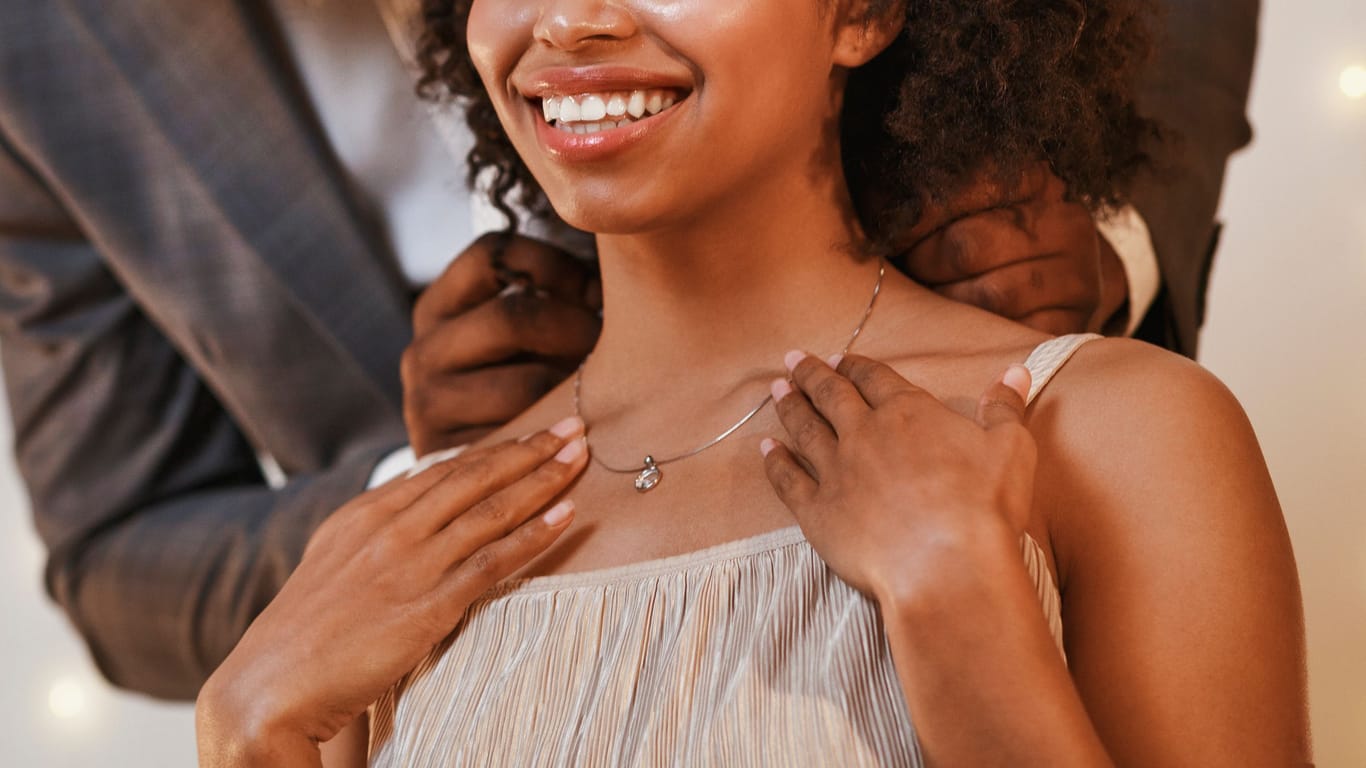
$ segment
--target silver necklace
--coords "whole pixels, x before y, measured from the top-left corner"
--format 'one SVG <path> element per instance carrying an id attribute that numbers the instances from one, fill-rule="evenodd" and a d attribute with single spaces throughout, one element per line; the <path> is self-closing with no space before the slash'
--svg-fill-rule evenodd
<path id="1" fill-rule="evenodd" d="M 638 492 L 645 493 L 658 486 L 663 477 L 662 466 L 694 456 L 716 445 L 740 429 L 773 400 L 770 394 L 726 430 L 697 447 L 680 454 L 661 459 L 657 459 L 647 454 L 640 465 L 632 467 L 614 467 L 600 460 L 595 452 L 589 451 L 593 461 L 607 471 L 618 474 L 635 474 L 634 486 Z M 841 352 L 846 355 L 859 336 L 871 314 L 880 291 L 885 273 L 885 261 L 880 259 L 878 275 L 867 307 Z M 582 421 L 581 400 L 582 371 L 586 360 L 576 370 L 573 387 L 573 400 L 574 412 Z"/>

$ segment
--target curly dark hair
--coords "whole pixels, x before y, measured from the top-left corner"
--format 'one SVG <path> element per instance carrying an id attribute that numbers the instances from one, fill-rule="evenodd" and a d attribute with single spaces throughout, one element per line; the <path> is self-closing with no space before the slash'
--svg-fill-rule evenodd
<path id="1" fill-rule="evenodd" d="M 1136 76 L 1149 55 L 1151 6 L 1140 0 L 871 0 L 866 19 L 881 19 L 904 1 L 904 21 L 895 42 L 871 61 L 850 73 L 841 121 L 843 166 L 861 219 L 875 246 L 889 248 L 918 222 L 930 204 L 944 202 L 967 185 L 985 179 L 1011 189 L 1029 168 L 1045 161 L 1067 187 L 1069 198 L 1094 209 L 1124 203 L 1131 179 L 1148 163 L 1147 147 L 1159 134 L 1155 124 L 1139 115 L 1134 104 Z M 423 71 L 417 91 L 426 98 L 456 98 L 463 103 L 476 142 L 468 157 L 470 182 L 490 168 L 495 205 L 516 225 L 511 200 L 536 215 L 554 215 L 542 191 L 506 136 L 465 47 L 466 23 L 473 0 L 423 0 L 418 59 Z"/>

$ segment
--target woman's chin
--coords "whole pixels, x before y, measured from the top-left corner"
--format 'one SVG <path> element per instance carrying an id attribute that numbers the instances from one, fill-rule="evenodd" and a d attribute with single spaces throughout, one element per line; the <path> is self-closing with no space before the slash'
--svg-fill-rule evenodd
<path id="1" fill-rule="evenodd" d="M 624 210 L 611 204 L 581 200 L 568 204 L 562 204 L 557 200 L 553 206 L 556 212 L 564 222 L 577 229 L 597 235 L 620 235 L 641 234 L 667 226 L 667 217 L 656 211 L 649 212 Z"/>

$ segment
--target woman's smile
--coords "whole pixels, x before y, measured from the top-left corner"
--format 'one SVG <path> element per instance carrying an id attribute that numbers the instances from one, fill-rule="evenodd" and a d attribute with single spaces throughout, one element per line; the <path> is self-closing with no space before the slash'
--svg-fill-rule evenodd
<path id="1" fill-rule="evenodd" d="M 686 78 L 634 68 L 614 66 L 610 67 L 559 67 L 538 70 L 525 77 L 514 77 L 514 86 L 526 101 L 540 146 L 545 152 L 563 161 L 584 162 L 602 159 L 635 145 L 661 127 L 677 108 L 681 107 L 694 90 Z"/>
<path id="2" fill-rule="evenodd" d="M 586 93 L 575 96 L 547 96 L 540 101 L 545 121 L 565 133 L 589 134 L 626 126 L 653 116 L 673 106 L 679 98 L 671 91 L 663 89 L 636 89 L 629 92 Z"/>
<path id="3" fill-rule="evenodd" d="M 737 203 L 762 200 L 812 185 L 811 157 L 822 157 L 824 177 L 838 178 L 840 169 L 830 127 L 838 118 L 832 22 L 814 5 L 793 6 L 788 0 L 657 2 L 653 0 L 589 3 L 510 0 L 473 3 L 468 24 L 471 55 L 510 141 L 558 214 L 572 226 L 601 234 L 657 233 L 685 222 L 691 231 L 703 219 L 748 220 L 758 214 L 737 210 Z"/>

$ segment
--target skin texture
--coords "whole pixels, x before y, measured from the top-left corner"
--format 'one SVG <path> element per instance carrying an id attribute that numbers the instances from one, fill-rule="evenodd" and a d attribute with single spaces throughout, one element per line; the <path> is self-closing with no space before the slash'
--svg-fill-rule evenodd
<path id="1" fill-rule="evenodd" d="M 1001 380 L 1045 335 L 953 301 L 890 271 L 855 353 L 891 368 L 860 387 L 856 356 L 840 364 L 855 383 L 843 387 L 817 362 L 795 358 L 793 390 L 730 439 L 669 467 L 659 488 L 640 496 L 627 478 L 590 465 L 572 484 L 576 522 L 517 575 L 571 572 L 669 556 L 799 523 L 838 574 L 878 600 L 917 731 L 934 765 L 1286 765 L 1307 759 L 1299 596 L 1284 526 L 1254 439 L 1233 399 L 1202 370 L 1140 345 L 1100 341 L 1083 350 L 1028 413 Z M 476 64 L 510 136 L 559 213 L 573 226 L 597 231 L 604 300 L 603 332 L 584 369 L 582 406 L 594 454 L 616 466 L 686 450 L 712 437 L 789 375 L 783 354 L 796 347 L 827 354 L 841 348 L 866 305 L 876 277 L 842 173 L 836 129 L 846 71 L 874 57 L 892 35 L 844 6 L 823 9 L 776 0 L 718 6 L 708 2 L 515 0 L 475 5 L 469 24 Z M 569 161 L 542 146 L 538 113 L 521 90 L 545 68 L 594 66 L 606 62 L 687 78 L 689 95 L 647 140 L 591 162 Z M 1023 531 L 1041 543 L 1062 591 L 1071 675 L 1053 646 L 1014 538 Z M 817 490 L 801 495 L 765 470 L 785 454 L 758 450 L 765 436 L 811 452 Z M 573 411 L 570 389 L 562 384 L 490 441 L 550 425 Z M 247 743 L 299 743 L 301 731 L 275 705 L 249 722 L 282 724 Z M 799 389 L 831 427 L 824 437 L 792 422 Z M 248 653 L 235 679 L 269 682 Z M 308 679 L 323 699 L 339 673 Z M 646 184 L 668 167 L 671 184 Z"/>

